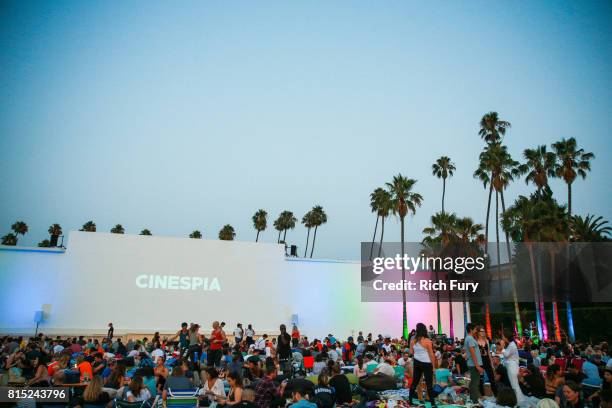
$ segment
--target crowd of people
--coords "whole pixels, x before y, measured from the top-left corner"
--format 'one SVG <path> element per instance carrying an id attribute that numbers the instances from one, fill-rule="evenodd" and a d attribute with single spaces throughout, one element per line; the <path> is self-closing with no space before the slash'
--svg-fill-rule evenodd
<path id="1" fill-rule="evenodd" d="M 68 387 L 72 390 L 70 406 L 111 405 L 113 401 L 143 402 L 155 399 L 165 401 L 173 390 L 196 389 L 200 406 L 227 405 L 248 408 L 278 408 L 290 405 L 296 408 L 329 408 L 359 404 L 363 407 L 373 406 L 377 401 L 394 399 L 397 405 L 423 405 L 426 400 L 432 405 L 481 405 L 487 408 L 509 407 L 572 408 L 595 407 L 611 408 L 612 363 L 607 344 L 539 342 L 527 337 L 515 338 L 514 333 L 504 332 L 492 339 L 487 338 L 485 328 L 468 322 L 464 339 L 450 339 L 419 323 L 406 339 L 361 333 L 342 341 L 330 333 L 321 339 L 304 336 L 295 325 L 289 332 L 284 324 L 280 326 L 278 335 L 258 334 L 249 323 L 245 328 L 239 323 L 227 336 L 224 322 L 214 321 L 208 335 L 201 334 L 199 325 L 183 323 L 174 335 L 162 337 L 159 333 L 140 339 L 124 339 L 115 336 L 111 323 L 106 338 L 52 338 L 41 334 L 32 338 L 6 336 L 0 340 L 0 374 L 3 384 L 37 387 Z"/>

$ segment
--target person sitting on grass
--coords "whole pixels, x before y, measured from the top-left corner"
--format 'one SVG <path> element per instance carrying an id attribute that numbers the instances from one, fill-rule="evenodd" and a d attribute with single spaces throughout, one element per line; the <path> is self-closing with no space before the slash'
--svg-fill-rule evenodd
<path id="1" fill-rule="evenodd" d="M 449 368 L 449 363 L 448 356 L 444 355 L 442 361 L 439 367 L 435 369 L 435 383 L 443 390 L 438 394 L 439 398 L 441 396 L 448 396 L 451 400 L 451 402 L 455 402 L 457 399 L 457 393 L 453 383 L 452 374 Z"/>
<path id="2" fill-rule="evenodd" d="M 125 399 L 129 402 L 135 402 L 146 401 L 152 397 L 148 387 L 144 384 L 143 377 L 137 374 L 132 377 L 132 378 L 126 391 L 123 397 Z"/>
<path id="3" fill-rule="evenodd" d="M 329 377 L 328 372 L 325 368 L 318 376 L 318 383 L 314 390 L 314 394 L 316 398 L 317 402 L 317 406 L 320 408 L 330 408 L 334 406 L 335 402 L 335 392 L 333 388 L 329 384 Z"/>
<path id="4" fill-rule="evenodd" d="M 353 401 L 352 397 L 352 393 L 349 381 L 346 375 L 342 373 L 340 367 L 338 363 L 335 363 L 332 369 L 332 376 L 328 384 L 335 390 L 336 400 L 336 405 L 348 404 L 352 404 Z"/>
<path id="5" fill-rule="evenodd" d="M 167 377 L 162 394 L 163 401 L 167 399 L 168 392 L 169 388 L 171 390 L 175 389 L 178 390 L 193 389 L 193 383 L 184 374 L 182 366 L 178 365 L 172 369 L 171 375 Z"/>
<path id="6" fill-rule="evenodd" d="M 227 374 L 227 380 L 230 386 L 230 389 L 227 397 L 216 396 L 215 400 L 221 405 L 237 405 L 241 403 L 243 391 L 244 390 L 242 378 L 238 372 L 232 371 Z"/>

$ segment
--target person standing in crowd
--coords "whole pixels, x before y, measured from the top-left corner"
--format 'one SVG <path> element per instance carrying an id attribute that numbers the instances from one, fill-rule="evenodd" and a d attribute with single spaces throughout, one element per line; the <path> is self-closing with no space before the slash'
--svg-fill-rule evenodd
<path id="1" fill-rule="evenodd" d="M 236 328 L 234 330 L 234 337 L 235 345 L 238 346 L 241 344 L 244 336 L 244 331 L 241 323 L 238 323 Z"/>
<path id="2" fill-rule="evenodd" d="M 201 339 L 199 332 L 200 325 L 195 323 L 191 323 L 189 330 L 189 357 L 192 362 L 197 363 L 200 356 L 202 352 L 202 348 L 200 343 Z"/>
<path id="3" fill-rule="evenodd" d="M 276 385 L 274 381 L 276 377 L 277 372 L 275 367 L 267 367 L 265 376 L 257 383 L 255 390 L 255 404 L 260 408 L 270 408 L 271 403 L 278 395 L 278 390 Z"/>
<path id="4" fill-rule="evenodd" d="M 223 330 L 222 330 L 218 321 L 214 321 L 212 325 L 213 330 L 211 334 L 210 344 L 209 348 L 208 357 L 208 366 L 219 367 L 222 355 L 223 344 L 226 340 L 226 336 Z"/>
<path id="5" fill-rule="evenodd" d="M 177 337 L 179 340 L 179 344 L 181 358 L 183 356 L 185 351 L 189 348 L 189 334 L 188 325 L 185 321 L 181 325 L 181 329 L 172 337 L 168 341 L 174 341 Z"/>
<path id="6" fill-rule="evenodd" d="M 291 355 L 291 337 L 287 332 L 285 324 L 280 324 L 280 334 L 277 340 L 277 351 L 279 362 L 280 368 L 283 373 L 286 377 L 290 377 L 291 367 L 290 361 Z"/>
<path id="7" fill-rule="evenodd" d="M 111 321 L 108 325 L 107 339 L 111 342 L 114 334 L 114 329 L 113 324 Z"/>
<path id="8" fill-rule="evenodd" d="M 300 336 L 300 332 L 295 324 L 294 323 L 292 330 L 291 337 L 292 347 L 294 348 L 298 347 L 299 343 Z"/>
<path id="9" fill-rule="evenodd" d="M 482 366 L 485 372 L 490 384 L 491 390 L 494 396 L 498 395 L 494 377 L 493 370 L 490 347 L 489 341 L 486 335 L 485 327 L 480 325 L 477 328 L 478 338 L 477 342 L 478 344 L 482 362 Z M 484 395 L 484 379 L 481 375 L 480 389 L 481 395 Z"/>
<path id="10" fill-rule="evenodd" d="M 347 376 L 341 372 L 340 365 L 337 363 L 332 366 L 332 376 L 328 384 L 335 390 L 336 403 L 337 405 L 352 404 L 352 393 L 349 380 Z"/>
<path id="11" fill-rule="evenodd" d="M 514 339 L 514 333 L 509 330 L 506 330 L 500 343 L 502 348 L 502 352 L 504 357 L 504 364 L 507 370 L 508 376 L 511 386 L 515 393 L 519 404 L 525 400 L 526 398 L 521 390 L 518 377 L 519 375 L 519 360 L 518 349 Z"/>
<path id="12" fill-rule="evenodd" d="M 409 397 L 411 406 L 414 402 L 416 393 L 416 389 L 420 382 L 422 374 L 424 375 L 427 389 L 432 408 L 436 406 L 433 391 L 433 376 L 435 359 L 432 342 L 428 337 L 427 328 L 423 323 L 417 323 L 415 334 L 410 343 L 410 352 L 413 356 L 413 380 L 410 389 Z"/>
<path id="13" fill-rule="evenodd" d="M 484 372 L 482 365 L 482 359 L 478 345 L 478 343 L 475 338 L 477 334 L 477 326 L 472 323 L 468 323 L 466 326 L 467 335 L 464 342 L 465 354 L 466 352 L 468 370 L 470 374 L 469 392 L 472 403 L 479 403 L 480 393 L 480 377 Z"/>
<path id="14" fill-rule="evenodd" d="M 246 338 L 247 346 L 251 346 L 250 345 L 255 343 L 254 339 L 255 333 L 254 328 L 253 330 L 252 324 L 248 324 L 246 331 L 245 329 L 245 334 Z"/>

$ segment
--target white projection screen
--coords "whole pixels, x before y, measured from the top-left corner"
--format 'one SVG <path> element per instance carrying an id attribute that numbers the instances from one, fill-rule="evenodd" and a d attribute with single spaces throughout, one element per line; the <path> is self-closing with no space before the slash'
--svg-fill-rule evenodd
<path id="1" fill-rule="evenodd" d="M 282 245 L 257 243 L 101 233 L 71 232 L 63 254 L 39 250 L 17 250 L 4 247 L 0 251 L 0 284 L 4 293 L 0 298 L 0 333 L 32 333 L 34 311 L 45 309 L 45 320 L 41 326 L 42 331 L 51 334 L 104 334 L 108 322 L 113 322 L 117 333 L 170 333 L 177 330 L 182 321 L 201 323 L 203 332 L 208 332 L 213 320 L 226 321 L 229 334 L 237 322 L 252 323 L 258 334 L 278 332 L 279 323 L 289 324 L 293 315 L 297 315 L 300 330 L 311 338 L 324 336 L 330 333 L 343 337 L 362 331 L 401 336 L 401 303 L 361 303 L 360 298 L 360 263 L 323 260 L 286 259 Z M 419 321 L 434 324 L 436 304 L 410 303 L 408 307 L 409 324 L 413 326 Z M 456 333 L 462 333 L 463 321 L 460 303 L 454 303 L 454 328 Z M 448 311 L 448 304 L 442 309 L 443 325 L 447 331 Z"/>

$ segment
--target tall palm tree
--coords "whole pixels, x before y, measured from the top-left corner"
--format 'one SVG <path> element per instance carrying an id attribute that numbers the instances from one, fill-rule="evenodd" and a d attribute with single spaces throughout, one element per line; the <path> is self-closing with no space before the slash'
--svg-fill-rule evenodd
<path id="1" fill-rule="evenodd" d="M 385 227 L 385 219 L 389 216 L 393 209 L 393 204 L 391 195 L 388 191 L 384 190 L 380 197 L 378 214 L 381 219 L 381 229 L 380 242 L 378 250 L 378 257 L 382 256 L 381 255 L 383 243 Z"/>
<path id="2" fill-rule="evenodd" d="M 60 236 L 62 233 L 62 229 L 60 225 L 56 223 L 54 224 L 53 224 L 49 227 L 48 232 L 51 236 Z"/>
<path id="3" fill-rule="evenodd" d="M 314 231 L 312 244 L 311 249 L 310 258 L 312 258 L 314 250 L 318 228 L 319 227 L 327 223 L 327 215 L 324 210 L 322 206 L 316 205 L 312 208 L 313 216 L 313 225 L 315 229 Z"/>
<path id="4" fill-rule="evenodd" d="M 152 236 L 152 234 L 150 230 L 148 229 L 143 229 L 140 233 L 139 235 L 146 236 Z"/>
<path id="5" fill-rule="evenodd" d="M 281 238 L 281 234 L 284 229 L 285 221 L 283 217 L 283 213 L 280 213 L 278 217 L 273 223 L 274 228 L 278 231 L 278 233 L 277 244 L 281 242 L 280 236 Z"/>
<path id="6" fill-rule="evenodd" d="M 22 221 L 16 221 L 11 227 L 15 234 L 15 241 L 17 242 L 19 234 L 24 235 L 28 232 L 28 227 L 26 223 Z"/>
<path id="7" fill-rule="evenodd" d="M 526 184 L 532 183 L 536 185 L 537 189 L 540 190 L 546 186 L 548 186 L 548 177 L 555 177 L 556 161 L 556 157 L 554 153 L 547 151 L 546 145 L 541 145 L 533 149 L 525 149 L 523 153 L 526 162 L 518 167 L 521 174 L 527 174 L 525 180 Z"/>
<path id="8" fill-rule="evenodd" d="M 201 239 L 202 237 L 202 233 L 198 230 L 194 230 L 193 232 L 189 234 L 189 238 L 196 239 Z"/>
<path id="9" fill-rule="evenodd" d="M 305 249 L 304 258 L 306 258 L 308 250 L 310 232 L 316 221 L 315 219 L 315 215 L 312 210 L 310 211 L 309 211 L 304 215 L 302 219 L 302 223 L 307 229 L 307 239 Z"/>
<path id="10" fill-rule="evenodd" d="M 506 147 L 497 142 L 492 142 L 487 145 L 479 157 L 479 166 L 474 173 L 474 177 L 479 179 L 483 184 L 485 188 L 489 185 L 489 196 L 487 208 L 487 214 L 485 230 L 485 253 L 488 253 L 488 229 L 491 201 L 492 192 L 495 191 L 495 215 L 496 247 L 498 280 L 501 272 L 499 229 L 499 201 L 501 198 L 502 212 L 505 212 L 504 190 L 514 178 L 520 174 L 519 163 L 513 160 Z M 512 282 L 512 286 L 514 301 L 515 316 L 518 332 L 522 330 L 519 310 L 514 281 L 514 274 L 511 266 L 510 274 Z M 489 304 L 485 304 L 487 335 L 492 336 L 492 331 L 490 321 L 490 315 Z M 511 265 L 511 252 L 508 234 L 506 232 L 506 243 L 508 259 Z"/>
<path id="11" fill-rule="evenodd" d="M 560 141 L 552 144 L 552 147 L 557 157 L 557 166 L 555 172 L 556 176 L 563 179 L 568 187 L 568 215 L 572 221 L 572 185 L 578 175 L 585 179 L 588 171 L 590 171 L 590 161 L 595 158 L 594 154 L 590 152 L 585 152 L 583 148 L 578 149 L 576 139 L 572 137 L 568 139 L 564 138 Z M 571 342 L 575 342 L 575 334 L 573 324 L 573 320 L 571 303 L 568 299 L 566 302 L 566 309 L 568 324 L 568 329 L 569 337 Z"/>
<path id="12" fill-rule="evenodd" d="M 85 223 L 80 230 L 80 231 L 91 232 L 96 232 L 96 225 L 93 221 L 89 221 Z"/>
<path id="13" fill-rule="evenodd" d="M 453 162 L 452 164 L 450 157 L 445 156 L 441 156 L 432 166 L 432 174 L 438 178 L 441 178 L 443 181 L 442 204 L 442 212 L 444 212 L 445 187 L 446 183 L 446 179 L 452 177 L 456 168 Z"/>
<path id="14" fill-rule="evenodd" d="M 590 171 L 590 161 L 595 158 L 594 153 L 586 152 L 582 148 L 578 149 L 576 139 L 572 137 L 568 139 L 562 139 L 561 141 L 551 144 L 556 155 L 558 163 L 555 172 L 556 176 L 564 180 L 568 187 L 568 213 L 571 218 L 572 212 L 572 185 L 578 176 L 585 179 L 588 171 Z"/>
<path id="15" fill-rule="evenodd" d="M 511 123 L 500 119 L 498 113 L 493 111 L 488 113 L 481 117 L 479 134 L 483 140 L 489 144 L 496 144 L 501 143 L 506 132 L 511 127 Z"/>
<path id="16" fill-rule="evenodd" d="M 220 240 L 225 240 L 230 241 L 234 240 L 236 234 L 234 229 L 231 225 L 227 224 L 219 231 L 219 235 L 218 235 Z"/>
<path id="17" fill-rule="evenodd" d="M 370 195 L 370 203 L 371 211 L 377 214 L 375 226 L 369 259 L 371 260 L 373 255 L 374 244 L 376 237 L 379 219 L 380 217 L 379 210 L 381 198 L 381 195 L 385 194 L 386 190 L 379 187 L 374 190 Z"/>
<path id="18" fill-rule="evenodd" d="M 256 238 L 256 242 L 258 242 L 258 238 L 261 231 L 264 231 L 267 227 L 267 217 L 268 215 L 266 211 L 262 209 L 259 209 L 252 217 L 252 219 L 253 225 L 257 232 Z"/>
<path id="19" fill-rule="evenodd" d="M 120 224 L 118 224 L 111 228 L 110 232 L 116 234 L 124 234 L 125 232 L 124 227 Z"/>
<path id="20" fill-rule="evenodd" d="M 417 181 L 413 179 L 409 179 L 398 173 L 391 182 L 386 184 L 391 194 L 394 214 L 399 216 L 401 225 L 401 251 L 403 257 L 405 250 L 405 217 L 410 212 L 414 215 L 416 212 L 416 207 L 421 206 L 423 198 L 420 194 L 413 191 L 413 188 Z M 404 287 L 402 291 L 403 315 L 403 320 L 402 325 L 404 338 L 408 339 L 408 328 L 406 304 L 406 291 Z M 405 266 L 402 261 L 402 280 L 405 280 Z"/>
<path id="21" fill-rule="evenodd" d="M 457 221 L 457 216 L 453 213 L 451 214 L 443 212 L 435 213 L 431 218 L 431 227 L 427 227 L 423 229 L 423 233 L 427 235 L 425 241 L 429 241 L 431 243 L 438 243 L 444 246 L 455 240 L 456 236 L 455 234 Z M 450 325 L 449 336 L 454 339 L 452 300 L 450 290 L 449 293 L 449 315 Z M 436 291 L 437 321 L 438 333 L 441 333 L 442 329 L 441 325 L 440 302 L 440 296 L 439 291 Z M 435 268 L 435 280 L 438 281 L 438 270 Z"/>
<path id="22" fill-rule="evenodd" d="M 548 187 L 548 183 L 549 177 L 555 177 L 556 159 L 555 154 L 547 151 L 546 145 L 540 145 L 533 149 L 525 149 L 523 153 L 526 162 L 517 167 L 520 174 L 526 174 L 525 180 L 526 184 L 533 183 L 539 192 Z M 558 324 L 559 320 L 557 303 L 554 300 L 552 304 L 553 316 L 553 323 L 555 326 L 555 333 L 561 333 Z M 544 308 L 544 302 L 539 302 L 540 311 L 545 317 Z M 558 241 L 557 237 L 549 237 L 549 240 Z M 554 263 L 554 254 L 549 254 L 550 258 Z M 545 319 L 542 324 L 546 325 Z"/>
<path id="23" fill-rule="evenodd" d="M 579 242 L 604 242 L 609 241 L 612 234 L 612 228 L 608 225 L 608 221 L 604 219 L 600 216 L 595 218 L 595 215 L 587 215 L 586 217 L 578 216 L 573 216 L 571 223 L 571 233 L 572 241 Z"/>
<path id="24" fill-rule="evenodd" d="M 17 238 L 15 234 L 13 233 L 9 233 L 5 235 L 2 238 L 1 244 L 7 246 L 16 246 L 17 242 Z"/>
<path id="25" fill-rule="evenodd" d="M 287 243 L 286 242 L 286 238 L 287 230 L 296 228 L 295 227 L 297 222 L 297 219 L 291 211 L 283 211 L 280 215 L 280 217 L 283 229 L 283 242 Z"/>
<path id="26" fill-rule="evenodd" d="M 455 230 L 460 242 L 466 247 L 468 243 L 474 243 L 478 244 L 480 240 L 484 236 L 480 233 L 483 228 L 482 224 L 474 223 L 473 219 L 469 217 L 464 217 L 462 218 L 458 218 L 455 225 Z M 462 303 L 464 327 L 464 335 L 465 333 L 465 327 L 468 323 L 467 302 L 465 291 L 463 294 Z"/>

